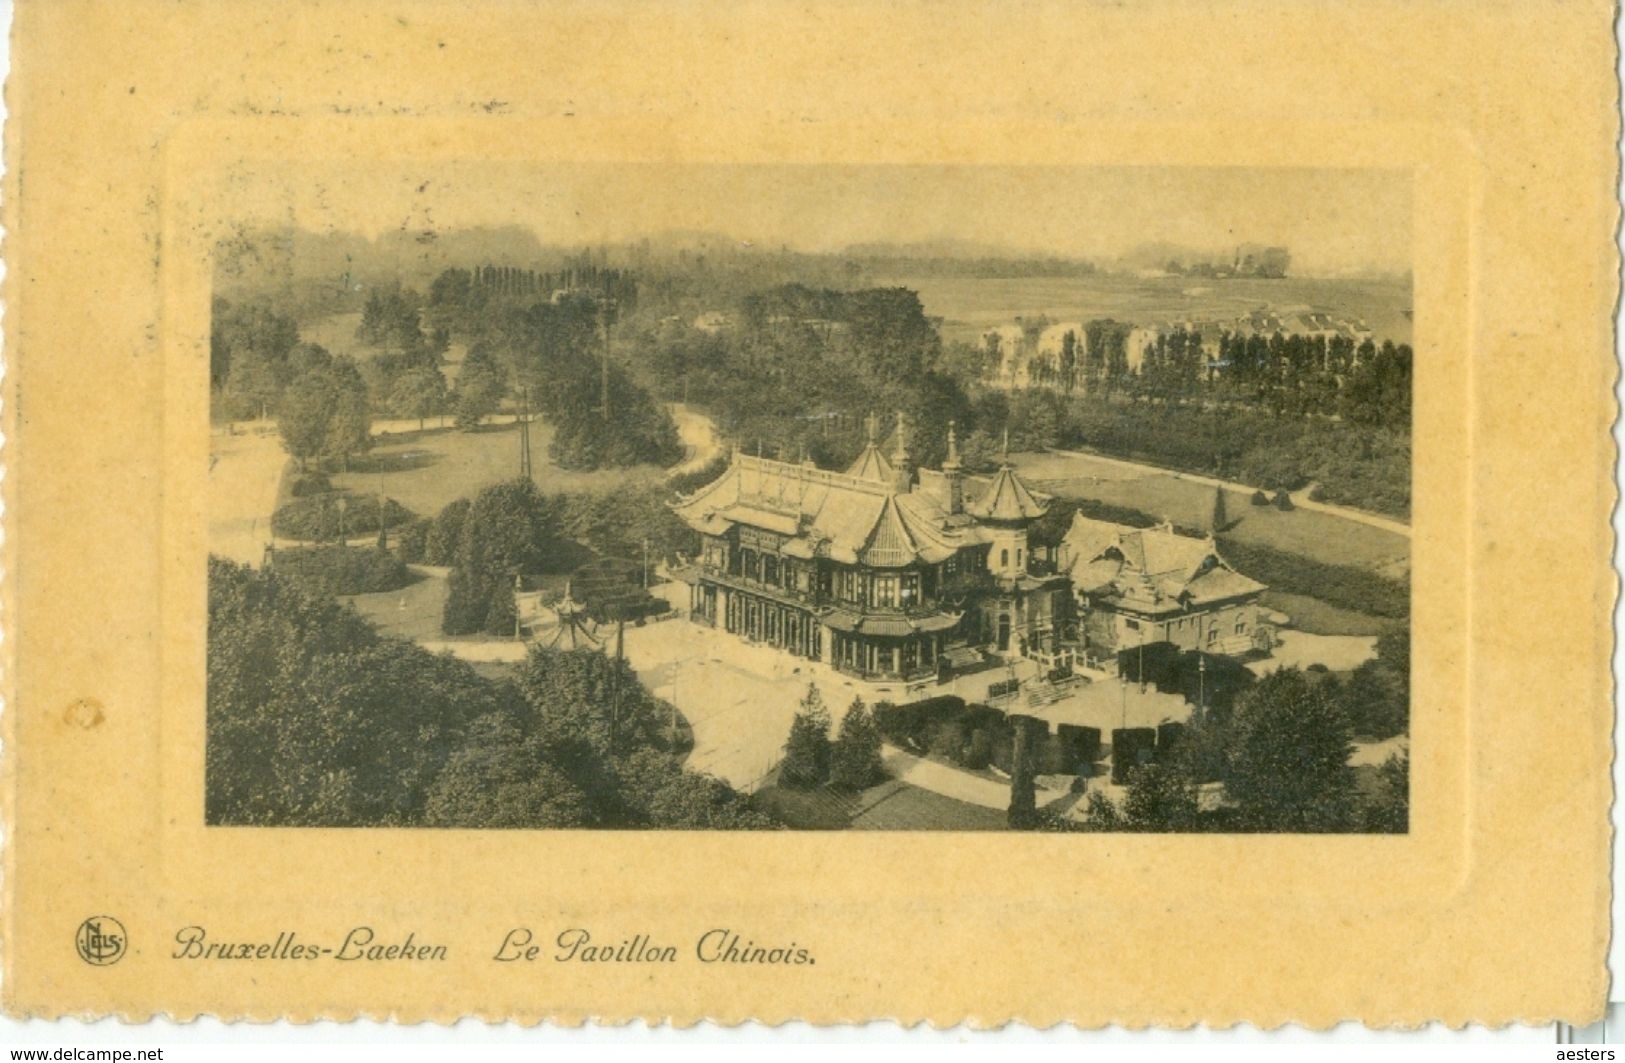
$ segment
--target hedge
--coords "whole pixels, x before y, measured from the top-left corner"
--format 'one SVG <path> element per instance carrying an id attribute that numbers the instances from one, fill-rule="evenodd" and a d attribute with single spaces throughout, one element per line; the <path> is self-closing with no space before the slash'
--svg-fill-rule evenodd
<path id="1" fill-rule="evenodd" d="M 1112 733 L 1112 759 L 1111 780 L 1114 785 L 1126 785 L 1130 769 L 1154 760 L 1157 737 L 1156 728 L 1143 727 L 1139 728 L 1113 728 Z"/>
<path id="2" fill-rule="evenodd" d="M 343 528 L 345 538 L 355 538 L 376 533 L 380 527 L 380 505 L 377 497 L 336 492 L 298 498 L 279 508 L 272 516 L 272 531 L 276 537 L 321 542 L 335 540 L 339 534 L 338 500 L 345 500 Z M 414 514 L 393 500 L 387 500 L 383 507 L 389 528 L 400 528 L 416 518 Z"/>
<path id="3" fill-rule="evenodd" d="M 277 575 L 291 577 L 313 591 L 331 595 L 349 595 L 390 591 L 404 587 L 412 581 L 412 575 L 401 560 L 391 552 L 373 547 L 334 546 L 284 548 L 275 552 L 273 566 Z"/>
<path id="4" fill-rule="evenodd" d="M 332 490 L 332 485 L 326 474 L 316 470 L 312 470 L 297 475 L 290 485 L 290 495 L 295 498 L 300 498 L 327 493 Z"/>

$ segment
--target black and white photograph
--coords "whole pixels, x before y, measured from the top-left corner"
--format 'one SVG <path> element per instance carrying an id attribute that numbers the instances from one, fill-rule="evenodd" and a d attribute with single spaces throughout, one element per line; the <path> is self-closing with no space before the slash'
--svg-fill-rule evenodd
<path id="1" fill-rule="evenodd" d="M 246 210 L 215 248 L 210 321 L 205 821 L 211 826 L 554 830 L 807 830 L 1374 834 L 1409 831 L 1413 175 L 1402 169 L 470 163 L 433 172 L 373 174 L 360 196 L 284 174 L 284 210 Z"/>

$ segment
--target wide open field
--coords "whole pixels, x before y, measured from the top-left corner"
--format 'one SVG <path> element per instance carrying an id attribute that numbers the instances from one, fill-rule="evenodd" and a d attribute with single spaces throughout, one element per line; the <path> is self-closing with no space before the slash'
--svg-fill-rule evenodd
<path id="1" fill-rule="evenodd" d="M 1096 460 L 1086 454 L 1012 454 L 1012 462 L 1036 489 L 1061 497 L 1092 499 L 1141 511 L 1186 527 L 1207 528 L 1211 519 L 1216 488 L 1147 466 L 1130 466 L 1118 461 Z M 1242 542 L 1255 543 L 1329 564 L 1360 566 L 1396 579 L 1409 572 L 1409 539 L 1395 532 L 1328 513 L 1301 508 L 1283 512 L 1271 506 L 1253 506 L 1247 493 L 1226 490 L 1226 516 L 1233 525 L 1226 534 Z"/>
<path id="2" fill-rule="evenodd" d="M 1180 277 L 1145 278 L 1103 274 L 1094 276 L 985 279 L 969 278 L 891 276 L 876 280 L 878 284 L 907 287 L 919 293 L 927 315 L 943 318 L 944 339 L 973 340 L 990 326 L 1013 323 L 1016 317 L 1046 316 L 1058 322 L 1110 318 L 1136 324 L 1152 324 L 1189 318 L 1226 320 L 1266 305 L 1276 310 L 1314 309 L 1364 319 L 1380 339 L 1409 344 L 1413 329 L 1404 312 L 1412 303 L 1411 287 L 1401 281 L 1291 278 L 1276 280 L 1245 278 L 1223 280 Z"/>

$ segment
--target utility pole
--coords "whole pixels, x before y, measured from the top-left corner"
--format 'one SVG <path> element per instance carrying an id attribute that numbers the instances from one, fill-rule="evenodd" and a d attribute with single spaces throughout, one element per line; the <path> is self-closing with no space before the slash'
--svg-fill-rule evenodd
<path id="1" fill-rule="evenodd" d="M 527 480 L 532 479 L 532 463 L 529 426 L 530 419 L 529 402 L 529 386 L 525 384 L 522 388 L 520 419 L 520 476 Z"/>
<path id="2" fill-rule="evenodd" d="M 601 409 L 606 423 L 610 418 L 609 379 L 609 316 L 608 303 L 604 297 L 600 297 L 598 310 L 601 333 Z"/>

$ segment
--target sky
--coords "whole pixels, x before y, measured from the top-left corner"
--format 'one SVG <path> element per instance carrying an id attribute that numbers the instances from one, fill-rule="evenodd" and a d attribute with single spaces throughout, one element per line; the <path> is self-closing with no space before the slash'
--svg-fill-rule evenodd
<path id="1" fill-rule="evenodd" d="M 620 243 L 671 231 L 709 231 L 759 245 L 822 252 L 860 243 L 954 240 L 1005 247 L 1013 252 L 1108 260 L 1146 243 L 1166 242 L 1214 251 L 1245 243 L 1289 246 L 1295 275 L 1406 271 L 1411 266 L 1412 174 L 1399 169 L 1113 168 L 1092 167 L 565 164 L 462 162 L 386 173 L 378 168 L 253 175 L 233 198 L 246 209 L 316 230 L 341 229 L 375 235 L 386 230 L 520 224 L 533 229 L 545 244 Z"/>

